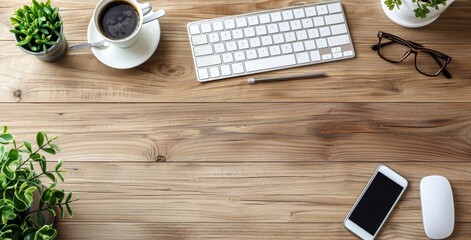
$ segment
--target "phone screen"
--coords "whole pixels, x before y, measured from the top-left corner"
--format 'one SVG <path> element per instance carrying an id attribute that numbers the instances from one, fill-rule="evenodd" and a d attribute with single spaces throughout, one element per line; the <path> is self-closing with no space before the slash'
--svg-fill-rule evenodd
<path id="1" fill-rule="evenodd" d="M 393 181 L 380 172 L 378 172 L 356 206 L 349 217 L 349 219 L 372 235 L 376 235 L 375 234 L 402 191 L 403 187 Z"/>

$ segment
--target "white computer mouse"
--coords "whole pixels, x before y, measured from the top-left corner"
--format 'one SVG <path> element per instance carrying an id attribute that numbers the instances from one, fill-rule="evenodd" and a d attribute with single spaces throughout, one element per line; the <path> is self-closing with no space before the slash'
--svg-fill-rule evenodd
<path id="1" fill-rule="evenodd" d="M 446 238 L 452 234 L 454 227 L 454 220 L 455 216 L 454 211 L 454 203 L 452 190 L 449 182 L 444 176 L 433 175 L 435 176 L 428 176 L 423 178 L 420 183 L 420 191 L 422 214 L 424 229 L 427 236 L 432 239 L 441 239 Z"/>

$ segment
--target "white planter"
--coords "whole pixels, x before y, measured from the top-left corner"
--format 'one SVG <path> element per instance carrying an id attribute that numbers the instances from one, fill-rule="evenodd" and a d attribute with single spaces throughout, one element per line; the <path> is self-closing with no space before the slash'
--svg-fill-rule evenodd
<path id="1" fill-rule="evenodd" d="M 402 6 L 401 4 L 398 10 L 397 5 L 393 10 L 389 10 L 387 6 L 384 4 L 384 0 L 380 0 L 380 5 L 382 6 L 383 10 L 388 17 L 395 23 L 401 26 L 409 28 L 416 28 L 425 26 L 431 23 L 437 19 L 440 15 L 443 12 L 452 4 L 454 0 L 446 0 L 446 6 L 439 5 L 439 11 L 433 8 L 429 8 L 430 12 L 427 14 L 426 18 L 417 18 L 414 11 L 417 7 L 416 3 L 412 2 L 412 0 L 403 0 Z"/>

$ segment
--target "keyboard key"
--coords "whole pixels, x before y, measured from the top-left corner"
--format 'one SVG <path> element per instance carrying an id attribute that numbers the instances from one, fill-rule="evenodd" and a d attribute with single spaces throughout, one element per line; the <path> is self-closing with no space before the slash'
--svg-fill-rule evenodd
<path id="1" fill-rule="evenodd" d="M 317 15 L 316 8 L 315 6 L 311 6 L 313 7 L 309 7 L 305 8 L 306 16 L 308 17 L 312 17 Z"/>
<path id="2" fill-rule="evenodd" d="M 304 18 L 306 19 L 302 19 L 302 25 L 304 29 L 309 28 L 315 27 L 314 26 L 313 22 L 311 18 Z"/>
<path id="3" fill-rule="evenodd" d="M 297 61 L 300 65 L 302 63 L 306 63 L 310 62 L 309 54 L 306 52 L 302 52 L 300 53 L 296 53 L 296 57 Z"/>
<path id="4" fill-rule="evenodd" d="M 246 53 L 247 59 L 253 59 L 257 58 L 257 54 L 255 49 L 249 49 L 251 50 L 247 50 Z"/>
<path id="5" fill-rule="evenodd" d="M 194 45 L 198 45 L 207 44 L 208 42 L 207 37 L 206 39 L 206 35 L 196 35 L 191 37 L 192 41 L 193 46 Z"/>
<path id="6" fill-rule="evenodd" d="M 234 63 L 236 64 L 232 64 L 231 66 L 234 74 L 237 74 L 244 73 L 244 68 L 242 63 Z"/>
<path id="7" fill-rule="evenodd" d="M 250 45 L 253 49 L 254 48 L 261 46 L 261 42 L 259 38 L 257 37 L 255 38 L 253 38 L 249 39 Z"/>
<path id="8" fill-rule="evenodd" d="M 348 35 L 344 34 L 346 35 L 339 35 L 327 38 L 330 47 L 332 47 L 342 45 L 348 44 L 350 43 L 350 39 L 349 39 Z"/>
<path id="9" fill-rule="evenodd" d="M 259 25 L 257 24 L 259 24 L 258 17 L 256 16 L 250 16 L 246 19 L 248 19 L 249 26 Z"/>
<path id="10" fill-rule="evenodd" d="M 199 79 L 204 80 L 204 79 L 208 79 L 209 77 L 208 70 L 205 68 L 201 69 L 198 69 L 198 73 Z"/>
<path id="11" fill-rule="evenodd" d="M 304 8 L 297 8 L 299 9 L 294 9 L 293 11 L 295 20 L 296 19 L 303 18 L 305 17 L 305 13 L 303 9 Z"/>
<path id="12" fill-rule="evenodd" d="M 285 41 L 287 42 L 291 42 L 296 41 L 296 38 L 295 33 L 291 32 L 288 32 L 284 34 Z"/>
<path id="13" fill-rule="evenodd" d="M 220 41 L 219 36 L 217 33 L 211 33 L 209 34 L 208 35 L 210 44 L 211 43 L 219 42 Z"/>
<path id="14" fill-rule="evenodd" d="M 235 52 L 234 55 L 235 62 L 236 61 L 242 61 L 246 59 L 244 52 L 240 51 L 239 52 Z"/>
<path id="15" fill-rule="evenodd" d="M 347 51 L 344 51 L 343 54 L 345 57 L 349 56 L 353 56 L 353 51 L 351 50 Z"/>
<path id="16" fill-rule="evenodd" d="M 291 53 L 293 52 L 292 45 L 290 44 L 283 44 L 282 46 L 281 44 L 281 49 L 283 54 Z"/>
<path id="17" fill-rule="evenodd" d="M 200 34 L 200 30 L 198 25 L 191 25 L 189 28 L 190 34 L 194 35 L 196 34 Z"/>
<path id="18" fill-rule="evenodd" d="M 261 36 L 261 41 L 263 46 L 272 45 L 273 43 L 271 36 L 263 36 L 262 38 Z"/>
<path id="19" fill-rule="evenodd" d="M 344 22 L 344 18 L 342 13 L 337 13 L 339 14 L 334 14 L 325 16 L 325 22 L 327 25 L 331 25 L 335 24 L 342 23 Z"/>
<path id="20" fill-rule="evenodd" d="M 195 57 L 196 56 L 202 56 L 206 55 L 213 54 L 213 50 L 212 46 L 208 44 L 209 45 L 205 45 L 195 46 L 193 49 Z"/>
<path id="21" fill-rule="evenodd" d="M 317 11 L 318 15 L 324 15 L 328 13 L 327 6 L 325 5 L 321 5 L 317 6 Z"/>
<path id="22" fill-rule="evenodd" d="M 222 22 L 218 21 L 219 22 L 215 22 L 214 21 L 213 26 L 214 31 L 219 31 L 224 30 L 224 27 Z"/>
<path id="23" fill-rule="evenodd" d="M 269 23 L 271 22 L 270 19 L 269 14 L 263 14 L 259 16 L 260 23 L 263 24 Z"/>
<path id="24" fill-rule="evenodd" d="M 290 30 L 290 24 L 287 22 L 282 22 L 278 24 L 280 31 L 281 32 L 286 32 Z"/>
<path id="25" fill-rule="evenodd" d="M 260 42 L 260 38 L 256 37 L 252 38 L 249 39 L 250 47 L 253 48 L 254 48 L 262 46 L 262 43 Z"/>
<path id="26" fill-rule="evenodd" d="M 266 28 L 265 25 L 260 25 L 255 27 L 256 33 L 257 36 L 266 35 L 268 33 Z"/>
<path id="27" fill-rule="evenodd" d="M 337 52 L 332 54 L 333 56 L 333 58 L 339 58 L 343 56 L 341 52 Z"/>
<path id="28" fill-rule="evenodd" d="M 301 30 L 296 32 L 296 37 L 298 41 L 303 40 L 309 39 L 308 38 L 308 36 L 306 30 Z"/>
<path id="29" fill-rule="evenodd" d="M 251 72 L 264 70 L 283 67 L 294 65 L 296 64 L 296 62 L 294 54 L 289 54 L 291 55 L 285 55 L 267 58 L 254 60 L 250 60 L 245 62 L 245 65 L 247 72 Z"/>
<path id="30" fill-rule="evenodd" d="M 285 41 L 283 35 L 284 34 L 276 34 L 272 36 L 274 37 L 273 38 L 274 44 L 278 44 L 286 42 Z"/>
<path id="31" fill-rule="evenodd" d="M 245 37 L 252 37 L 256 35 L 255 33 L 255 29 L 252 27 L 247 27 L 249 28 L 244 28 L 244 31 Z"/>
<path id="32" fill-rule="evenodd" d="M 331 35 L 330 30 L 330 28 L 328 27 L 321 27 L 320 29 L 319 27 L 320 36 L 322 37 L 329 36 Z"/>
<path id="33" fill-rule="evenodd" d="M 227 53 L 222 55 L 223 61 L 225 63 L 229 63 L 234 62 L 234 61 L 232 53 Z"/>
<path id="34" fill-rule="evenodd" d="M 210 55 L 212 56 L 199 57 L 195 58 L 197 67 L 204 67 L 219 64 L 221 64 L 221 59 L 219 55 Z"/>
<path id="35" fill-rule="evenodd" d="M 330 26 L 332 34 L 333 35 L 342 34 L 347 33 L 347 28 L 345 24 L 340 24 L 336 25 Z"/>
<path id="36" fill-rule="evenodd" d="M 326 48 L 328 46 L 327 43 L 326 39 L 324 38 L 319 38 L 321 39 L 316 39 L 316 42 L 317 48 L 321 49 L 322 48 Z"/>
<path id="37" fill-rule="evenodd" d="M 311 50 L 316 49 L 315 41 L 313 40 L 309 40 L 304 42 L 305 48 L 307 50 Z"/>
<path id="38" fill-rule="evenodd" d="M 328 6 L 329 13 L 334 13 L 341 12 L 341 7 L 340 3 L 334 3 L 326 5 Z"/>
<path id="39" fill-rule="evenodd" d="M 282 16 L 280 12 L 275 12 L 270 14 L 272 22 L 277 22 L 282 21 Z"/>
<path id="40" fill-rule="evenodd" d="M 250 48 L 249 47 L 249 43 L 247 39 L 244 39 L 240 40 L 236 43 L 238 43 L 238 48 L 241 50 Z"/>
<path id="41" fill-rule="evenodd" d="M 226 76 L 231 75 L 231 73 L 230 66 L 228 65 L 222 65 L 221 68 L 221 74 L 222 76 Z"/>
<path id="42" fill-rule="evenodd" d="M 294 16 L 292 10 L 284 10 L 286 11 L 282 11 L 283 20 L 290 20 L 294 19 Z"/>
<path id="43" fill-rule="evenodd" d="M 314 26 L 319 27 L 319 26 L 323 26 L 325 25 L 324 18 L 322 17 L 315 17 L 313 18 L 314 24 Z"/>
<path id="44" fill-rule="evenodd" d="M 223 41 L 227 41 L 232 39 L 232 37 L 229 31 L 223 31 L 225 32 L 221 32 L 221 40 Z"/>
<path id="45" fill-rule="evenodd" d="M 337 53 L 342 51 L 340 47 L 335 47 L 331 49 L 332 53 Z"/>
<path id="46" fill-rule="evenodd" d="M 232 29 L 236 28 L 235 21 L 232 19 L 228 19 L 230 20 L 225 20 L 224 23 L 226 29 Z"/>
<path id="47" fill-rule="evenodd" d="M 261 58 L 270 56 L 269 55 L 268 48 L 266 47 L 261 47 L 263 48 L 259 48 L 257 49 L 258 55 Z"/>
<path id="48" fill-rule="evenodd" d="M 311 39 L 318 38 L 320 36 L 318 31 L 319 30 L 315 28 L 313 29 L 308 29 L 308 35 L 309 39 Z"/>
<path id="49" fill-rule="evenodd" d="M 226 46 L 227 51 L 233 51 L 237 50 L 237 46 L 235 41 L 230 41 L 232 42 L 228 42 L 227 41 Z"/>
<path id="50" fill-rule="evenodd" d="M 294 21 L 290 21 L 290 26 L 292 30 L 298 30 L 302 28 L 302 25 L 300 20 L 292 20 Z"/>
<path id="51" fill-rule="evenodd" d="M 281 50 L 279 46 L 277 45 L 273 45 L 275 46 L 270 46 L 269 49 L 270 55 L 273 56 L 279 55 L 281 54 Z"/>
<path id="52" fill-rule="evenodd" d="M 232 31 L 232 35 L 234 39 L 240 39 L 244 37 L 244 35 L 241 29 L 236 29 Z"/>
<path id="53" fill-rule="evenodd" d="M 267 24 L 268 33 L 270 34 L 277 33 L 279 32 L 278 25 L 276 24 L 269 24 L 268 26 Z"/>
<path id="54" fill-rule="evenodd" d="M 213 78 L 219 77 L 220 75 L 218 67 L 212 67 L 209 69 L 210 73 L 210 77 Z"/>
<path id="55" fill-rule="evenodd" d="M 332 59 L 332 54 L 324 54 L 321 56 L 322 60 L 327 60 Z"/>
<path id="56" fill-rule="evenodd" d="M 242 18 L 237 18 L 236 20 L 236 24 L 238 28 L 244 27 L 248 26 L 247 21 L 244 17 Z"/>
<path id="57" fill-rule="evenodd" d="M 205 24 L 201 24 L 201 27 L 202 33 L 207 33 L 212 31 L 212 29 L 210 23 L 203 23 Z"/>
<path id="58" fill-rule="evenodd" d="M 214 44 L 214 49 L 215 53 L 220 53 L 225 52 L 225 47 L 223 43 L 216 43 L 218 44 Z"/>
<path id="59" fill-rule="evenodd" d="M 321 60 L 320 53 L 319 51 L 313 51 L 309 52 L 309 54 L 312 62 L 313 61 L 319 61 Z"/>
<path id="60" fill-rule="evenodd" d="M 305 50 L 304 47 L 303 43 L 301 42 L 296 42 L 292 44 L 292 45 L 294 52 L 300 52 Z"/>

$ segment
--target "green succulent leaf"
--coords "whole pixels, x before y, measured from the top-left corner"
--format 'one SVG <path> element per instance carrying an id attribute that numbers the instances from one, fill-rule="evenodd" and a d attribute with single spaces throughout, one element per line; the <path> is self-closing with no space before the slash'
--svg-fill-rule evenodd
<path id="1" fill-rule="evenodd" d="M 34 237 L 34 240 L 51 240 L 55 238 L 57 234 L 57 231 L 50 225 L 45 225 L 39 229 L 36 233 Z"/>
<path id="2" fill-rule="evenodd" d="M 44 141 L 44 133 L 42 132 L 38 132 L 36 138 L 37 143 L 38 147 L 41 147 L 39 148 L 43 147 Z"/>
<path id="3" fill-rule="evenodd" d="M 56 153 L 54 149 L 52 148 L 43 148 L 42 150 L 50 154 L 55 155 Z"/>
<path id="4" fill-rule="evenodd" d="M 4 133 L 0 134 L 0 144 L 10 144 L 13 140 L 13 136 L 11 134 L 7 133 Z"/>

